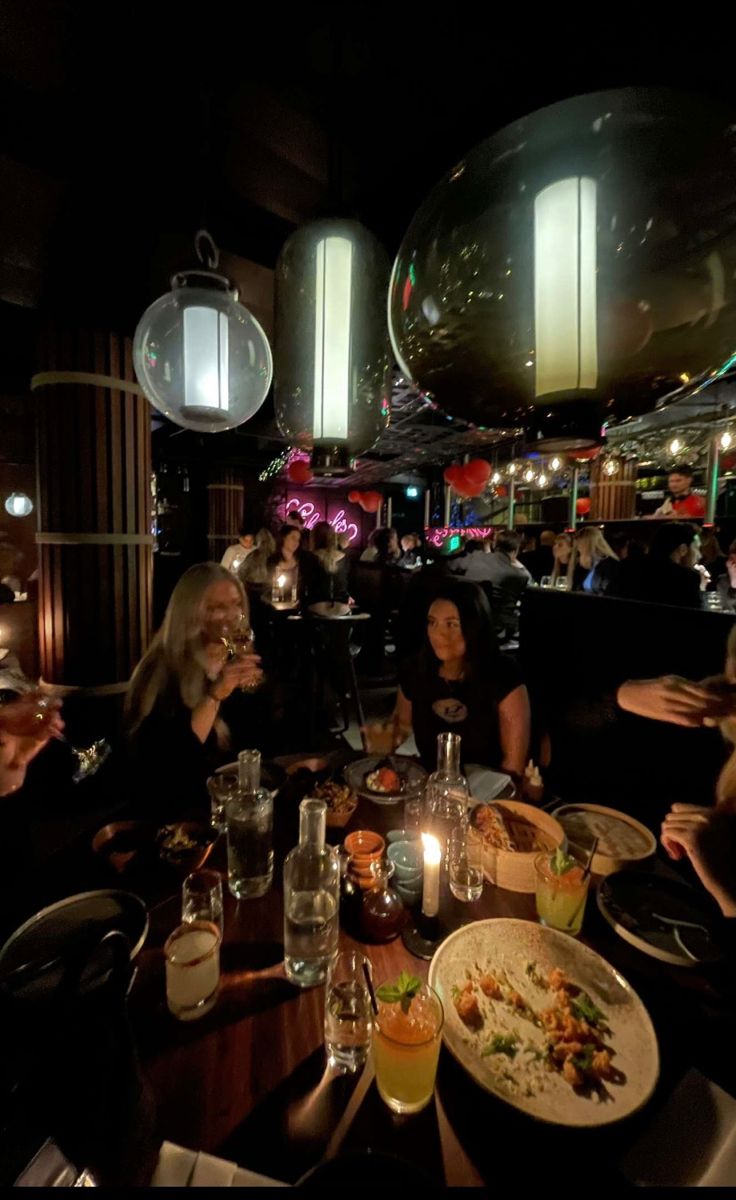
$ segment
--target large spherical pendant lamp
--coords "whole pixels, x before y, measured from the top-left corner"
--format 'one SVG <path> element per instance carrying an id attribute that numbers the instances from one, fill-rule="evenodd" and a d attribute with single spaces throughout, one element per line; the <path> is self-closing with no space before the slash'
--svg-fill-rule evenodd
<path id="1" fill-rule="evenodd" d="M 432 191 L 410 224 L 393 269 L 388 312 L 393 346 L 402 371 L 448 411 L 481 424 L 524 425 L 546 450 L 583 448 L 599 439 L 602 420 L 649 411 L 661 395 L 721 368 L 736 350 L 736 111 L 712 100 L 661 90 L 629 89 L 575 97 L 526 116 L 477 146 Z"/>
<path id="2" fill-rule="evenodd" d="M 388 422 L 390 407 L 390 349 L 386 319 L 386 299 L 390 269 L 388 258 L 376 238 L 358 222 L 329 218 L 298 229 L 286 242 L 277 261 L 275 281 L 275 363 L 274 394 L 276 418 L 281 431 L 291 444 L 312 450 L 312 469 L 318 474 L 345 474 L 349 469 L 350 459 L 373 446 Z"/>
<path id="3" fill-rule="evenodd" d="M 229 280 L 209 268 L 217 265 L 218 254 L 208 234 L 197 234 L 197 248 L 204 267 L 173 276 L 171 291 L 154 302 L 144 313 L 135 332 L 133 352 L 136 375 L 151 405 L 179 426 L 210 433 L 235 428 L 252 417 L 264 401 L 272 380 L 272 359 L 268 341 L 260 325 L 238 301 L 238 293 Z"/>

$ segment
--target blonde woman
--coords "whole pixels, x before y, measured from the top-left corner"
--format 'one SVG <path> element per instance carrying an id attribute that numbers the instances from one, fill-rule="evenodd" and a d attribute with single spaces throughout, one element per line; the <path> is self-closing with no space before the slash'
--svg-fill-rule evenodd
<path id="1" fill-rule="evenodd" d="M 581 590 L 594 594 L 604 594 L 611 588 L 618 576 L 619 564 L 618 557 L 609 544 L 600 528 L 593 526 L 578 531 L 575 535 L 572 555 L 569 562 L 567 572 L 568 590 Z M 581 583 L 576 587 L 576 569 L 578 565 L 585 572 Z"/>
<path id="2" fill-rule="evenodd" d="M 316 523 L 312 531 L 312 552 L 317 564 L 310 582 L 308 602 L 335 601 L 345 603 L 349 600 L 348 578 L 349 562 L 343 551 L 339 548 L 337 535 L 333 527 L 327 521 Z"/>
<path id="3" fill-rule="evenodd" d="M 553 586 L 556 586 L 559 578 L 566 578 L 569 565 L 573 550 L 573 540 L 571 534 L 564 532 L 556 535 L 552 547 L 554 564 L 551 578 Z"/>
<path id="4" fill-rule="evenodd" d="M 161 626 L 132 677 L 125 704 L 125 728 L 138 782 L 159 801 L 171 800 L 180 811 L 193 803 L 206 804 L 206 780 L 230 742 L 227 702 L 238 688 L 261 680 L 258 656 L 230 660 L 223 639 L 243 614 L 248 617 L 248 603 L 241 583 L 225 568 L 212 562 L 191 566 L 179 580 L 173 592 Z"/>

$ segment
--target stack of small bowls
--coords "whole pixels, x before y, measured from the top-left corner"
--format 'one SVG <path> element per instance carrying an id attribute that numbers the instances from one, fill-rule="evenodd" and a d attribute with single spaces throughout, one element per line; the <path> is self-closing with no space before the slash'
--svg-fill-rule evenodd
<path id="1" fill-rule="evenodd" d="M 389 843 L 387 857 L 394 867 L 392 886 L 407 907 L 413 907 L 421 901 L 423 881 L 423 851 L 421 842 L 418 837 L 406 831 L 393 831 L 388 835 Z"/>
<path id="2" fill-rule="evenodd" d="M 352 881 L 364 891 L 368 891 L 375 886 L 375 878 L 372 871 L 372 865 L 381 861 L 385 850 L 385 840 L 379 835 L 369 830 L 357 830 L 345 837 L 344 846 L 349 856 L 348 869 L 348 874 Z"/>

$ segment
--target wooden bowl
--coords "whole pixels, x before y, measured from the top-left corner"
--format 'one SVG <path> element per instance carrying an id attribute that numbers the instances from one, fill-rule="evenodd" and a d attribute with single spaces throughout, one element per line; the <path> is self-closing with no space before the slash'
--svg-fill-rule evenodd
<path id="1" fill-rule="evenodd" d="M 326 817 L 326 823 L 329 828 L 344 828 L 352 817 L 357 807 L 357 798 L 354 798 L 342 808 L 338 811 L 332 810 L 328 807 Z"/>
<path id="2" fill-rule="evenodd" d="M 530 894 L 536 891 L 536 881 L 534 861 L 538 854 L 546 850 L 552 851 L 566 842 L 565 832 L 560 823 L 547 813 L 528 804 L 510 800 L 498 800 L 493 802 L 493 807 L 497 808 L 504 819 L 510 835 L 518 847 L 517 851 L 499 850 L 484 843 L 483 854 L 484 875 L 491 883 L 511 891 Z"/>
<path id="3" fill-rule="evenodd" d="M 602 877 L 646 860 L 655 853 L 657 845 L 656 837 L 648 828 L 631 816 L 618 810 L 593 804 L 583 803 L 563 805 L 554 810 L 553 816 L 558 819 L 564 830 L 569 844 L 587 854 L 595 837 L 599 838 L 598 849 L 592 860 L 591 872 Z"/>
<path id="4" fill-rule="evenodd" d="M 380 835 L 368 830 L 357 830 L 347 836 L 344 843 L 345 847 L 352 859 L 358 861 L 362 858 L 367 863 L 381 856 L 385 850 L 385 841 Z"/>

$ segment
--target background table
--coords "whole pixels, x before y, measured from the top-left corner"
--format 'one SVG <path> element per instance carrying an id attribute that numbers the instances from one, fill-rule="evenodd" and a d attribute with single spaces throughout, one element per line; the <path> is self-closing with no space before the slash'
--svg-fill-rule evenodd
<path id="1" fill-rule="evenodd" d="M 395 1153 L 416 1163 L 435 1184 L 461 1185 L 549 1183 L 562 1177 L 584 1181 L 614 1175 L 617 1158 L 630 1146 L 684 1071 L 693 1064 L 727 1088 L 734 1082 L 724 1052 L 724 1036 L 733 1046 L 733 981 L 726 967 L 692 971 L 665 967 L 618 939 L 598 914 L 591 894 L 582 936 L 629 979 L 648 1007 L 660 1040 L 662 1071 L 655 1097 L 639 1115 L 601 1130 L 577 1131 L 536 1123 L 481 1090 L 442 1048 L 435 1100 L 425 1112 L 405 1119 L 391 1115 L 371 1085 L 347 1122 L 344 1116 L 357 1083 L 355 1077 L 333 1076 L 326 1067 L 323 1043 L 323 987 L 302 991 L 284 979 L 281 873 L 284 854 L 298 841 L 298 796 L 288 789 L 276 800 L 274 888 L 265 898 L 237 903 L 226 891 L 221 995 L 214 1011 L 191 1025 L 177 1022 L 166 1010 L 162 944 L 180 918 L 179 894 L 155 905 L 131 1003 L 143 1061 L 158 1104 L 161 1136 L 184 1146 L 222 1154 L 251 1169 L 292 1182 L 320 1159 L 338 1134 L 344 1149 L 370 1148 Z M 533 898 L 486 885 L 480 902 L 465 905 L 444 894 L 441 915 L 451 927 L 486 917 L 505 916 L 535 919 Z M 358 946 L 371 960 L 377 981 L 406 969 L 426 978 L 428 965 L 410 955 L 399 939 L 384 946 Z M 403 806 L 382 807 L 363 800 L 345 830 L 327 832 L 335 844 L 354 827 L 385 831 L 403 825 Z M 220 842 L 208 864 L 224 870 L 225 850 Z M 341 930 L 341 948 L 358 944 Z"/>

